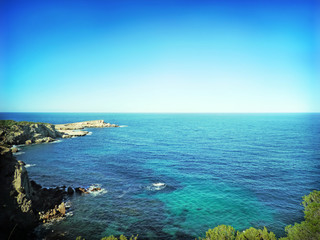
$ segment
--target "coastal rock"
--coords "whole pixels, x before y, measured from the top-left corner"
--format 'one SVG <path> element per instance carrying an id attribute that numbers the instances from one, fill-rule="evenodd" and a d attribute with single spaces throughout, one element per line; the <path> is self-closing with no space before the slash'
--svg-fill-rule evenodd
<path id="1" fill-rule="evenodd" d="M 11 120 L 0 120 L 0 145 L 15 145 L 24 144 L 29 145 L 33 143 L 39 144 L 40 143 L 46 143 L 55 141 L 58 138 L 67 138 L 83 136 L 87 135 L 90 132 L 86 131 L 79 131 L 79 129 L 88 128 L 100 128 L 119 127 L 115 124 L 106 123 L 102 120 L 97 120 L 65 124 L 59 124 L 55 125 L 46 123 L 18 122 Z"/>
<path id="2" fill-rule="evenodd" d="M 87 121 L 74 123 L 62 124 L 56 124 L 55 127 L 58 130 L 73 130 L 87 128 L 102 128 L 115 127 L 119 127 L 119 126 L 115 124 L 105 123 L 104 120 L 95 120 L 91 121 Z"/>
<path id="3" fill-rule="evenodd" d="M 67 190 L 67 194 L 70 195 L 74 194 L 74 190 L 70 187 L 68 187 Z"/>
<path id="4" fill-rule="evenodd" d="M 12 147 L 11 149 L 12 153 L 14 153 L 18 152 L 18 148 L 16 147 Z"/>
<path id="5" fill-rule="evenodd" d="M 99 187 L 95 187 L 90 190 L 92 192 L 101 191 L 101 188 Z"/>
<path id="6" fill-rule="evenodd" d="M 75 192 L 79 194 L 83 194 L 81 193 L 85 194 L 89 194 L 89 193 L 85 188 L 77 187 L 76 189 L 75 187 Z"/>
<path id="7" fill-rule="evenodd" d="M 42 123 L 20 122 L 16 122 L 12 120 L 0 120 L 0 187 L 1 191 L 0 204 L 0 239 L 17 239 L 25 239 L 40 222 L 45 222 L 65 216 L 66 212 L 63 200 L 66 193 L 65 189 L 55 188 L 43 188 L 35 182 L 29 179 L 27 171 L 25 167 L 25 163 L 16 159 L 12 153 L 19 149 L 14 148 L 10 149 L 13 145 L 39 143 L 54 142 L 56 138 L 84 136 L 89 133 L 86 131 L 74 131 L 75 129 L 87 127 L 117 127 L 117 125 L 104 123 L 103 120 L 76 123 L 72 128 L 70 133 L 67 129 L 57 130 L 55 125 Z M 84 188 L 77 188 L 75 192 L 86 194 L 90 193 Z M 74 189 L 68 189 L 69 194 Z"/>
<path id="8" fill-rule="evenodd" d="M 0 139 L 0 144 L 4 145 L 5 144 L 9 145 L 28 144 L 34 143 L 49 142 L 56 138 L 62 137 L 61 136 L 60 132 L 56 131 L 55 126 L 51 124 L 42 123 L 22 122 L 17 122 L 10 120 L 1 120 L 0 125 L 1 132 Z"/>
<path id="9" fill-rule="evenodd" d="M 0 207 L 0 226 L 1 230 L 0 235 L 0 239 L 8 239 L 10 232 L 14 229 L 11 239 L 25 239 L 28 234 L 32 232 L 33 228 L 37 226 L 40 220 L 40 213 L 50 211 L 55 212 L 51 209 L 56 209 L 60 216 L 65 216 L 65 208 L 61 205 L 65 192 L 60 189 L 47 189 L 43 188 L 38 184 L 33 181 L 30 181 L 23 161 L 17 161 L 15 157 L 12 155 L 12 151 L 10 148 L 0 145 L 0 186 L 1 190 Z"/>
<path id="10" fill-rule="evenodd" d="M 65 204 L 63 201 L 61 204 L 57 206 L 57 205 L 52 209 L 51 209 L 46 212 L 40 212 L 39 215 L 39 219 L 44 223 L 54 220 L 60 219 L 60 218 L 64 217 L 66 213 Z"/>
<path id="11" fill-rule="evenodd" d="M 78 131 L 72 130 L 59 130 L 61 133 L 62 134 L 62 138 L 69 138 L 83 136 L 87 135 L 90 132 L 86 131 L 82 131 L 76 130 Z"/>
<path id="12" fill-rule="evenodd" d="M 36 145 L 37 144 L 42 143 L 47 143 L 55 141 L 56 140 L 50 137 L 43 137 L 45 138 L 40 138 L 35 140 Z"/>

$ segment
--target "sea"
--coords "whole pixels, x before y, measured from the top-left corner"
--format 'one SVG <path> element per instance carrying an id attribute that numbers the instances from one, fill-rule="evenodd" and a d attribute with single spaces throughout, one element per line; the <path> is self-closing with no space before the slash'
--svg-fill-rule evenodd
<path id="1" fill-rule="evenodd" d="M 303 221 L 302 197 L 314 190 L 320 190 L 320 113 L 260 114 L 154 114 L 112 113 L 0 113 L 0 119 L 12 119 L 18 121 L 31 121 L 58 124 L 102 119 L 106 122 L 118 124 L 120 128 L 88 128 L 89 135 L 77 138 L 63 139 L 53 143 L 21 146 L 16 158 L 25 162 L 30 178 L 45 187 L 69 186 L 76 187 L 100 187 L 101 190 L 92 194 L 68 196 L 65 200 L 69 208 L 65 219 L 40 226 L 36 230 L 37 239 L 74 239 L 78 236 L 93 240 L 112 235 L 139 235 L 139 239 L 193 239 L 197 237 L 204 237 L 207 230 L 222 224 L 231 225 L 237 230 L 242 231 L 250 227 L 261 228 L 265 226 L 279 237 L 285 236 L 284 226 Z"/>

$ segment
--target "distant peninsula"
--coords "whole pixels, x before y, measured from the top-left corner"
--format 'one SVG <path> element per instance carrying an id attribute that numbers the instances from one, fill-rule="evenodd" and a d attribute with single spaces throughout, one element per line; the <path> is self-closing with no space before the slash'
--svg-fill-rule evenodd
<path id="1" fill-rule="evenodd" d="M 13 154 L 18 151 L 17 145 L 24 145 L 54 142 L 60 138 L 67 138 L 85 136 L 90 132 L 81 130 L 87 128 L 99 128 L 120 127 L 115 124 L 106 123 L 102 120 L 98 120 L 54 125 L 49 123 L 27 122 L 26 121 L 18 122 L 11 120 L 0 120 L 0 186 L 1 190 L 0 207 L 0 239 L 33 239 L 32 232 L 35 227 L 42 222 L 46 222 L 58 218 L 64 217 L 66 213 L 66 207 L 63 201 L 66 194 L 73 194 L 74 190 L 78 193 L 89 193 L 89 191 L 97 191 L 100 189 L 92 189 L 76 188 L 73 190 L 70 186 L 66 191 L 66 187 L 60 187 L 47 189 L 29 179 L 27 171 L 25 167 L 25 163 L 17 160 Z"/>

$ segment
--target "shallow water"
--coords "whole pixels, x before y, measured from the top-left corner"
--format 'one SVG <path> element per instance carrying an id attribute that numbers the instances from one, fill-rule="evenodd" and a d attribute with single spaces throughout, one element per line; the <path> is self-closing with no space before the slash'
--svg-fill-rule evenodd
<path id="1" fill-rule="evenodd" d="M 128 126 L 120 128 L 89 129 L 92 134 L 82 137 L 62 140 L 57 143 L 53 143 L 20 147 L 23 154 L 17 155 L 17 159 L 26 161 L 30 178 L 47 187 L 62 186 L 87 187 L 97 184 L 103 188 L 101 192 L 91 195 L 70 197 L 70 216 L 64 220 L 47 226 L 47 231 L 63 232 L 66 239 L 73 239 L 80 235 L 88 239 L 99 239 L 104 236 L 114 234 L 139 234 L 139 239 L 193 239 L 197 236 L 203 236 L 207 230 L 221 224 L 228 224 L 239 230 L 252 226 L 257 227 L 265 226 L 279 236 L 284 235 L 284 226 L 304 219 L 300 198 L 315 189 L 320 189 L 320 114 L 108 114 L 92 113 L 88 114 L 44 113 L 9 113 L 0 115 L 2 119 L 8 119 L 60 123 L 102 119 L 108 122 Z"/>

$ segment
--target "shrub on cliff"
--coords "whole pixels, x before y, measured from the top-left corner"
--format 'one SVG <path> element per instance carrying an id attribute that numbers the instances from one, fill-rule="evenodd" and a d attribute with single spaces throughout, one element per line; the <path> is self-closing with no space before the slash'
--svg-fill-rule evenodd
<path id="1" fill-rule="evenodd" d="M 138 239 L 138 235 L 134 237 L 135 236 L 131 236 L 130 239 L 128 239 L 123 235 L 122 234 L 119 238 L 119 240 L 136 240 Z M 100 240 L 118 240 L 118 238 L 117 238 L 112 235 L 112 236 L 105 237 Z"/>
<path id="2" fill-rule="evenodd" d="M 123 235 L 119 236 L 119 238 L 115 237 L 112 234 L 111 236 L 105 237 L 100 240 L 136 240 L 138 239 L 138 235 L 136 236 L 132 236 L 128 239 Z M 85 240 L 85 238 L 83 238 L 80 236 L 79 236 L 75 239 L 78 240 Z"/>
<path id="3" fill-rule="evenodd" d="M 213 229 L 209 229 L 206 233 L 206 237 L 203 239 L 207 240 L 216 239 L 230 240 L 234 240 L 235 238 L 236 231 L 233 227 L 225 225 L 219 225 Z"/>
<path id="4" fill-rule="evenodd" d="M 224 225 L 219 225 L 213 229 L 209 229 L 206 233 L 206 237 L 202 239 L 200 237 L 200 240 L 276 240 L 275 234 L 272 232 L 268 232 L 266 228 L 262 230 L 260 229 L 256 229 L 252 227 L 243 231 L 243 232 L 236 231 L 233 227 Z"/>
<path id="5" fill-rule="evenodd" d="M 272 240 L 276 240 L 277 239 L 274 233 L 272 232 L 268 232 L 268 231 L 265 226 L 263 230 L 259 229 L 256 229 L 252 227 L 240 233 L 239 231 L 237 234 L 236 240 Z"/>
<path id="6" fill-rule="evenodd" d="M 22 126 L 26 126 L 34 124 L 45 124 L 45 125 L 49 123 L 34 122 L 24 121 L 22 121 L 18 122 L 13 120 L 0 120 L 0 128 L 10 128 L 15 125 Z"/>
<path id="7" fill-rule="evenodd" d="M 316 240 L 320 240 L 320 191 L 315 190 L 308 195 L 303 197 L 303 201 L 302 203 L 305 209 L 304 214 L 305 221 L 299 223 L 295 223 L 295 226 L 290 225 L 285 228 L 285 230 L 287 233 L 287 237 L 280 239 L 283 240 L 298 240 L 303 239 Z"/>

